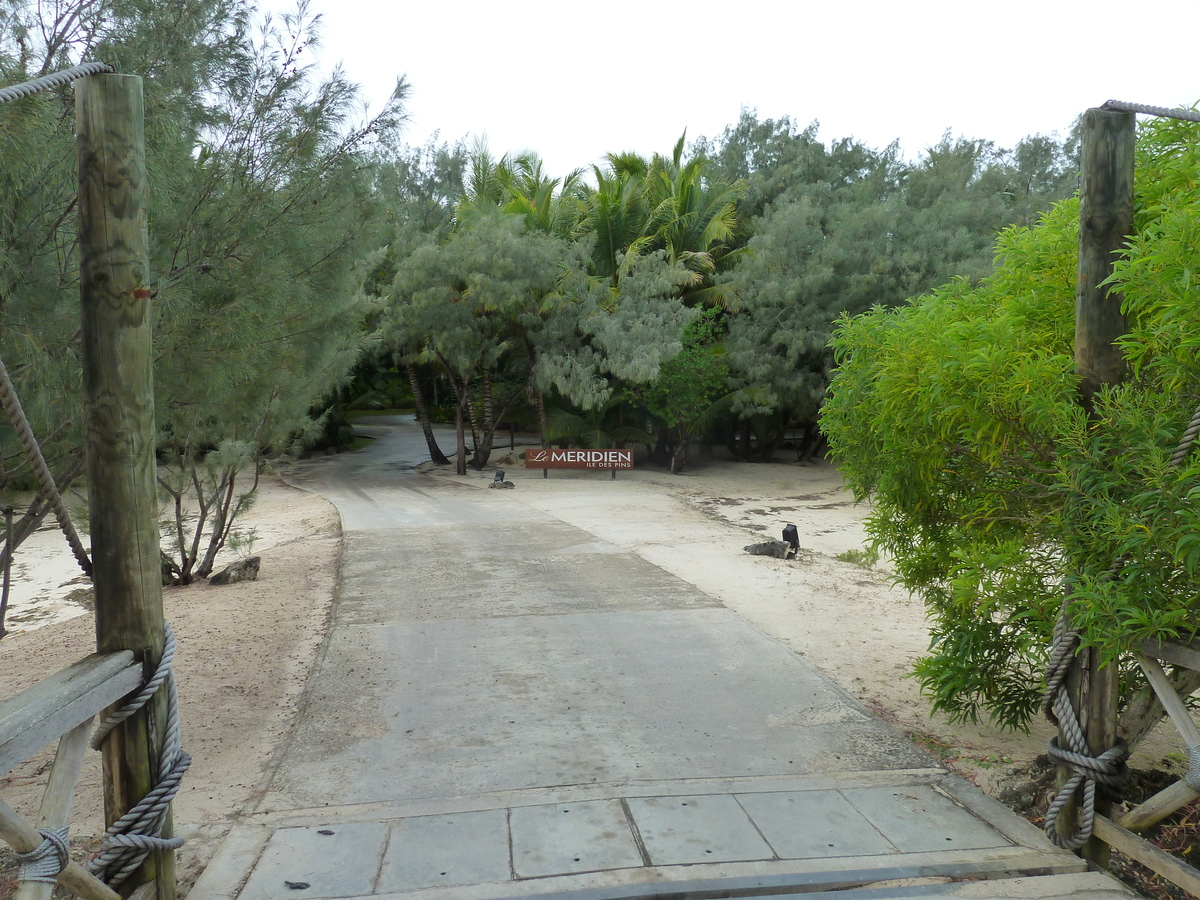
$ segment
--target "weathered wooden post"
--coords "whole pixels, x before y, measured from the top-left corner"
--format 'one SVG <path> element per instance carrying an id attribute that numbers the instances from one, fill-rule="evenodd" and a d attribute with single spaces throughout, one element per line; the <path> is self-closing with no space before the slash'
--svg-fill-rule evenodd
<path id="1" fill-rule="evenodd" d="M 1112 273 L 1115 254 L 1125 245 L 1132 230 L 1135 129 L 1135 114 L 1091 108 L 1083 117 L 1082 174 L 1078 273 L 1076 295 L 1075 363 L 1081 382 L 1081 401 L 1091 416 L 1095 397 L 1103 385 L 1120 383 L 1125 373 L 1124 359 L 1114 342 L 1126 332 L 1126 321 L 1121 311 L 1122 295 L 1104 282 Z M 1118 671 L 1116 665 L 1100 666 L 1097 652 L 1083 649 L 1077 657 L 1067 684 L 1089 746 L 1094 756 L 1112 747 L 1116 741 Z M 1081 854 L 1100 865 L 1107 864 L 1108 846 L 1092 837 Z M 1059 818 L 1059 833 L 1068 834 L 1074 830 L 1076 817 L 1070 813 Z M 1110 805 L 1097 799 L 1096 812 L 1107 815 Z"/>
<path id="2" fill-rule="evenodd" d="M 139 77 L 102 73 L 76 81 L 77 148 L 78 152 L 83 366 L 87 439 L 87 467 L 98 651 L 132 650 L 152 673 L 163 653 L 164 637 L 157 501 L 148 265 L 148 247 L 142 81 Z M 106 821 L 111 825 L 153 789 L 166 722 L 166 693 L 161 690 L 146 707 L 114 730 L 103 747 Z M 175 895 L 173 852 L 149 856 L 130 883 L 156 882 L 158 900 L 172 900 Z"/>

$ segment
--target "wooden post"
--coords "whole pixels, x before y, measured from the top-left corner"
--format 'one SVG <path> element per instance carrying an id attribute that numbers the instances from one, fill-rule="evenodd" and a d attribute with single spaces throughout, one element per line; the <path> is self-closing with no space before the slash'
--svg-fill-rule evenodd
<path id="1" fill-rule="evenodd" d="M 1134 113 L 1090 109 L 1083 115 L 1082 176 L 1078 273 L 1076 295 L 1075 361 L 1085 407 L 1091 412 L 1094 397 L 1102 385 L 1119 383 L 1125 375 L 1124 361 L 1114 342 L 1127 331 L 1126 321 L 1121 311 L 1122 295 L 1101 283 L 1111 275 L 1116 252 L 1124 247 L 1132 230 L 1135 120 Z"/>
<path id="2" fill-rule="evenodd" d="M 1124 361 L 1114 342 L 1127 331 L 1119 292 L 1102 283 L 1111 275 L 1116 252 L 1125 245 L 1132 230 L 1135 123 L 1134 113 L 1090 109 L 1084 114 L 1083 127 L 1079 255 L 1076 300 L 1075 362 L 1081 381 L 1081 403 L 1093 415 L 1095 397 L 1103 385 L 1119 383 L 1125 375 Z M 1086 650 L 1079 653 L 1067 682 L 1089 746 L 1095 755 L 1112 747 L 1116 740 L 1118 671 L 1115 665 L 1100 667 L 1096 651 Z M 1108 865 L 1108 845 L 1094 837 L 1082 850 L 1082 855 L 1100 866 Z M 1068 833 L 1075 828 L 1076 816 L 1069 808 L 1059 820 L 1060 831 Z M 1107 815 L 1112 804 L 1097 799 L 1096 812 Z"/>
<path id="3" fill-rule="evenodd" d="M 139 77 L 105 74 L 76 80 L 76 105 L 79 184 L 83 373 L 87 435 L 87 468 L 98 652 L 132 650 L 151 673 L 163 652 L 164 636 L 157 503 L 148 263 L 148 244 L 142 83 Z M 111 824 L 146 795 L 155 782 L 162 737 L 166 732 L 166 691 L 160 691 L 151 703 L 112 732 L 103 748 L 106 821 Z M 174 853 L 153 853 L 131 880 L 132 885 L 155 880 L 159 900 L 174 899 Z"/>

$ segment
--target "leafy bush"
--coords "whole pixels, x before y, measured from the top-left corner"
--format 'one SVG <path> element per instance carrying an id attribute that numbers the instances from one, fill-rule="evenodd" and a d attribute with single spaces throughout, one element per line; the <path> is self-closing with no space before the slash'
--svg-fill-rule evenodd
<path id="1" fill-rule="evenodd" d="M 1139 138 L 1135 235 L 1114 276 L 1131 325 L 1122 343 L 1130 378 L 1100 395 L 1092 423 L 1079 404 L 1073 352 L 1078 200 L 1062 201 L 1034 227 L 1005 230 L 997 241 L 997 271 L 975 287 L 958 280 L 895 309 L 878 308 L 840 322 L 833 343 L 840 364 L 823 411 L 823 426 L 856 496 L 875 499 L 868 529 L 874 541 L 893 558 L 899 581 L 922 597 L 931 615 L 930 653 L 918 664 L 917 675 L 937 708 L 964 720 L 986 716 L 1007 727 L 1023 727 L 1036 708 L 1042 688 L 1040 673 L 1054 620 L 1065 598 L 1085 641 L 1110 660 L 1148 638 L 1191 638 L 1200 623 L 1200 462 L 1191 456 L 1175 469 L 1170 460 L 1200 395 L 1200 284 L 1193 270 L 1200 239 L 1200 164 L 1195 125 L 1171 122 L 1149 125 Z"/>

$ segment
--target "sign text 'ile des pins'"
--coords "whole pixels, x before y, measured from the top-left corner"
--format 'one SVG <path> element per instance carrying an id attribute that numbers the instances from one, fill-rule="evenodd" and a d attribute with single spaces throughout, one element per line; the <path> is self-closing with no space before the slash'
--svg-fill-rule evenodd
<path id="1" fill-rule="evenodd" d="M 527 450 L 525 458 L 525 468 L 602 469 L 633 469 L 633 450 L 610 449 L 606 450 L 564 450 L 539 448 Z"/>

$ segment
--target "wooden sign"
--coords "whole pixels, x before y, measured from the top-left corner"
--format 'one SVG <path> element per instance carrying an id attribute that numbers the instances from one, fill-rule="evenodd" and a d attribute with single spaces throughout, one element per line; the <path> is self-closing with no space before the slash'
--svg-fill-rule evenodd
<path id="1" fill-rule="evenodd" d="M 560 469 L 633 469 L 633 450 L 610 449 L 606 450 L 568 450 L 535 448 L 525 452 L 525 468 Z"/>

